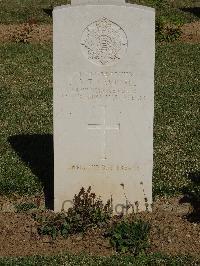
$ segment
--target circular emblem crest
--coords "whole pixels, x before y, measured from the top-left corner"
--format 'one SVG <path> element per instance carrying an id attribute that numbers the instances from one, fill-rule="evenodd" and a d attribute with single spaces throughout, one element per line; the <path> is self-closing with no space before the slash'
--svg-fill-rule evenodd
<path id="1" fill-rule="evenodd" d="M 88 60 L 97 65 L 104 66 L 110 66 L 117 63 L 122 57 L 125 53 L 127 49 L 128 45 L 127 37 L 124 31 L 120 26 L 106 18 L 102 18 L 99 20 L 94 22 L 87 26 L 83 32 L 81 40 L 81 45 L 83 54 L 85 55 Z"/>

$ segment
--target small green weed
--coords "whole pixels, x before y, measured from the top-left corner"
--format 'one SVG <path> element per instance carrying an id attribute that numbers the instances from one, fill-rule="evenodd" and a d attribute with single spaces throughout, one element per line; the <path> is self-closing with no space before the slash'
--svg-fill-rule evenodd
<path id="1" fill-rule="evenodd" d="M 101 199 L 96 197 L 95 193 L 91 193 L 91 187 L 89 187 L 86 191 L 83 187 L 80 191 L 79 194 L 74 196 L 73 203 L 73 207 L 69 209 L 67 213 L 69 221 L 73 228 L 73 232 L 77 232 L 84 231 L 89 227 L 100 226 L 104 224 L 111 218 L 112 212 L 112 204 L 111 200 L 108 200 L 106 204 L 104 205 Z"/>
<path id="2" fill-rule="evenodd" d="M 148 240 L 148 236 L 150 229 L 150 224 L 146 222 L 141 220 L 141 219 L 137 219 L 131 222 L 127 221 L 123 221 L 119 223 L 114 224 L 111 228 L 107 235 L 108 236 L 110 237 L 110 241 L 111 243 L 117 251 L 123 253 L 130 252 L 134 255 L 137 255 L 143 251 L 149 246 Z"/>
<path id="3" fill-rule="evenodd" d="M 40 225 L 39 226 L 38 231 L 40 235 L 48 235 L 52 237 L 52 239 L 55 239 L 59 234 L 63 236 L 63 237 L 67 237 L 70 233 L 71 231 L 71 227 L 65 213 L 53 214 L 55 213 L 51 213 L 46 216 L 40 215 L 36 215 L 35 217 L 37 221 Z"/>
<path id="4" fill-rule="evenodd" d="M 74 196 L 73 205 L 67 212 L 63 212 L 58 214 L 53 213 L 45 217 L 37 214 L 36 219 L 40 223 L 39 230 L 40 235 L 50 235 L 54 240 L 59 234 L 66 238 L 70 234 L 81 233 L 85 232 L 88 228 L 105 226 L 110 219 L 112 214 L 111 199 L 104 205 L 100 198 L 96 198 L 95 194 L 91 192 L 91 186 L 86 191 L 83 187 L 78 194 Z"/>

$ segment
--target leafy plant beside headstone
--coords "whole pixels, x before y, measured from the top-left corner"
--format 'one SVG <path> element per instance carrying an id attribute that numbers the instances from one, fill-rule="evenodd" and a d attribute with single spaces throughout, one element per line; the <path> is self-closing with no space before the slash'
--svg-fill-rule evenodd
<path id="1" fill-rule="evenodd" d="M 79 194 L 74 196 L 73 203 L 73 207 L 68 210 L 67 214 L 68 220 L 72 227 L 72 231 L 75 233 L 77 232 L 86 231 L 88 227 L 92 227 L 104 225 L 111 218 L 112 212 L 111 200 L 108 200 L 106 204 L 104 205 L 101 199 L 96 197 L 95 193 L 91 193 L 91 187 L 89 187 L 86 191 L 83 187 L 80 191 Z"/>
<path id="2" fill-rule="evenodd" d="M 74 196 L 73 205 L 67 212 L 62 212 L 57 214 L 53 213 L 39 214 L 34 214 L 39 225 L 38 229 L 39 235 L 46 235 L 51 236 L 53 240 L 58 236 L 68 237 L 70 234 L 82 233 L 86 232 L 88 228 L 92 228 L 101 227 L 105 229 L 105 237 L 109 237 L 111 245 L 115 248 L 117 252 L 124 253 L 130 253 L 133 255 L 137 255 L 140 253 L 145 251 L 149 246 L 149 237 L 150 225 L 149 223 L 135 217 L 133 221 L 125 220 L 119 221 L 119 219 L 112 224 L 111 222 L 112 212 L 112 201 L 108 200 L 104 205 L 100 198 L 97 198 L 95 194 L 91 192 L 91 186 L 86 191 L 83 187 L 78 194 Z"/>
<path id="3" fill-rule="evenodd" d="M 142 252 L 146 250 L 149 246 L 148 237 L 150 229 L 150 224 L 140 219 L 136 219 L 133 221 L 127 221 L 125 220 L 118 223 L 113 224 L 113 225 L 106 236 L 110 237 L 110 241 L 112 245 L 116 250 L 118 252 L 124 253 L 129 252 L 133 255 L 137 255 Z"/>
<path id="4" fill-rule="evenodd" d="M 69 235 L 71 231 L 70 229 L 70 225 L 67 219 L 67 217 L 65 213 L 53 214 L 55 213 L 50 213 L 45 216 L 44 214 L 40 214 L 35 216 L 35 218 L 39 224 L 38 228 L 38 232 L 39 234 L 44 236 L 47 235 L 52 237 L 52 239 L 54 239 L 59 235 L 63 235 L 61 236 L 65 237 Z"/>
<path id="5" fill-rule="evenodd" d="M 86 191 L 83 187 L 78 194 L 74 196 L 73 203 L 73 207 L 69 208 L 67 212 L 62 212 L 57 214 L 53 213 L 50 213 L 46 215 L 36 215 L 35 217 L 39 224 L 39 228 L 38 230 L 40 235 L 48 235 L 55 239 L 59 235 L 66 237 L 71 234 L 81 233 L 85 232 L 88 228 L 95 227 L 100 227 L 106 224 L 111 218 L 112 212 L 111 200 L 108 200 L 105 205 L 100 198 L 97 198 L 95 194 L 91 192 L 91 186 Z"/>

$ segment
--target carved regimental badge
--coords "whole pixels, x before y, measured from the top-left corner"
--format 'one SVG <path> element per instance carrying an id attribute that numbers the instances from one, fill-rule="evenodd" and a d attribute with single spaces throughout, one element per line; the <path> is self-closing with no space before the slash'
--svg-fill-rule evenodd
<path id="1" fill-rule="evenodd" d="M 89 61 L 95 64 L 103 66 L 109 66 L 115 64 L 122 58 L 125 53 L 127 49 L 128 45 L 127 37 L 124 31 L 120 26 L 106 18 L 102 18 L 99 20 L 94 22 L 87 26 L 83 32 L 81 40 L 81 45 L 83 53 Z"/>

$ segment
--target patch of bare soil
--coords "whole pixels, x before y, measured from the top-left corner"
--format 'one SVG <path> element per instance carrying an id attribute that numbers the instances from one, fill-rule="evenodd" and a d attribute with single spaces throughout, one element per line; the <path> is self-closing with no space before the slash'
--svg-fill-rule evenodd
<path id="1" fill-rule="evenodd" d="M 17 24 L 13 24 L 7 25 L 1 24 L 0 27 L 0 42 L 13 42 L 34 43 L 40 43 L 51 42 L 52 40 L 53 31 L 52 26 L 51 24 L 38 24 L 30 22 L 31 23 Z M 182 33 L 179 39 L 179 41 L 183 42 L 192 43 L 200 43 L 200 21 L 197 21 L 183 25 L 181 29 Z"/>
<path id="2" fill-rule="evenodd" d="M 91 254 L 102 255 L 110 255 L 113 253 L 108 241 L 101 236 L 100 232 L 96 231 L 90 231 L 86 236 L 77 235 L 66 238 L 59 237 L 55 240 L 53 240 L 47 236 L 42 236 L 38 235 L 36 222 L 32 219 L 30 214 L 2 213 L 0 215 L 0 232 L 1 236 L 0 241 L 0 256 L 23 256 L 41 254 L 45 255 L 56 254 L 67 251 L 73 253 L 80 253 L 85 251 Z"/>
<path id="3" fill-rule="evenodd" d="M 192 207 L 189 203 L 180 204 L 181 198 L 173 198 L 168 200 L 157 200 L 154 205 L 153 211 L 152 213 L 140 214 L 144 219 L 149 221 L 151 225 L 151 231 L 150 235 L 151 245 L 150 251 L 155 252 L 162 252 L 171 255 L 191 255 L 198 256 L 200 252 L 200 223 L 194 222 L 190 222 L 187 218 L 190 213 L 194 211 Z"/>
<path id="4" fill-rule="evenodd" d="M 194 21 L 196 22 L 188 23 L 182 26 L 181 31 L 182 29 L 182 33 L 179 40 L 184 42 L 191 43 L 200 43 L 200 21 Z"/>
<path id="5" fill-rule="evenodd" d="M 52 25 L 48 24 L 40 24 L 40 25 L 32 23 L 26 23 L 22 24 L 13 24 L 7 25 L 1 24 L 0 27 L 0 42 L 13 42 L 34 43 L 41 43 L 48 42 L 52 41 L 52 37 L 53 33 Z"/>
<path id="6" fill-rule="evenodd" d="M 104 238 L 102 230 L 98 229 L 92 229 L 84 235 L 74 235 L 67 238 L 58 237 L 54 240 L 47 236 L 42 236 L 38 234 L 37 227 L 37 223 L 32 217 L 31 212 L 23 213 L 16 213 L 15 205 L 9 199 L 3 198 L 0 201 L 2 206 L 0 213 L 0 256 L 21 256 L 41 254 L 57 254 L 63 252 L 68 252 L 76 254 L 83 252 L 93 255 L 101 255 L 108 256 L 115 253 L 109 243 L 109 240 Z M 194 256 L 198 256 L 200 252 L 200 223 L 189 222 L 186 217 L 192 210 L 190 203 L 180 204 L 180 198 L 172 198 L 170 199 L 160 199 L 155 201 L 152 213 L 144 213 L 138 214 L 138 216 L 150 222 L 151 226 L 150 238 L 151 246 L 148 252 L 161 252 L 172 255 L 184 255 L 189 254 Z M 38 202 L 38 198 L 31 198 L 31 202 Z M 16 199 L 17 204 L 24 202 L 24 197 L 23 200 Z M 42 208 L 43 204 L 42 202 L 39 208 Z"/>

